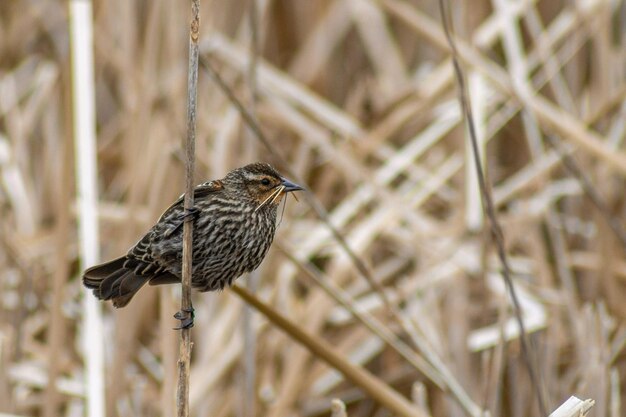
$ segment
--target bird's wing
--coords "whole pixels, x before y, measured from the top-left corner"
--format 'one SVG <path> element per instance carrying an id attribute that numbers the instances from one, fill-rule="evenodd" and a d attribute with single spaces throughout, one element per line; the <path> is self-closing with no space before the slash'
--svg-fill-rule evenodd
<path id="1" fill-rule="evenodd" d="M 124 266 L 135 271 L 139 275 L 156 275 L 164 272 L 164 267 L 153 259 L 164 254 L 155 255 L 153 246 L 156 241 L 162 241 L 166 239 L 176 231 L 180 229 L 184 221 L 184 211 L 183 207 L 184 197 L 184 193 L 170 206 L 164 211 L 157 222 L 129 251 L 126 256 L 127 260 Z M 194 199 L 202 199 L 224 188 L 223 183 L 219 180 L 212 180 L 194 187 Z"/>
<path id="2" fill-rule="evenodd" d="M 221 190 L 224 188 L 223 184 L 221 180 L 211 180 L 195 187 L 194 192 L 194 200 L 197 199 L 208 196 L 211 194 Z M 174 212 L 178 211 L 182 211 L 183 207 L 184 197 L 183 193 L 175 202 L 166 209 L 160 217 L 157 223 L 161 222 L 163 220 L 168 217 Z"/>
<path id="3" fill-rule="evenodd" d="M 143 276 L 151 276 L 159 273 L 163 271 L 162 266 L 155 262 L 150 245 L 154 235 L 154 226 L 150 231 L 143 236 L 127 253 L 124 268 L 133 270 L 136 275 Z"/>

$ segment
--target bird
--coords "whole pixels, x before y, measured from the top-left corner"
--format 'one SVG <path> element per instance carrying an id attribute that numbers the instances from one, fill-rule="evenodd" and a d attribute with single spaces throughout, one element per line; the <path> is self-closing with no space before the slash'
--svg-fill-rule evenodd
<path id="1" fill-rule="evenodd" d="M 277 209 L 283 197 L 289 193 L 305 189 L 288 180 L 268 163 L 256 162 L 230 171 L 221 179 L 207 181 L 194 187 L 194 206 L 186 211 L 183 205 L 184 195 L 179 197 L 137 243 L 131 247 L 125 255 L 104 263 L 86 269 L 82 277 L 83 284 L 100 300 L 111 300 L 114 307 L 121 308 L 127 305 L 133 297 L 145 284 L 156 285 L 181 283 L 182 273 L 183 222 L 193 220 L 192 269 L 191 287 L 201 292 L 223 290 L 243 274 L 255 270 L 261 263 L 268 252 L 276 231 Z M 176 318 L 181 320 L 181 328 L 193 327 L 193 310 L 177 312 Z"/>

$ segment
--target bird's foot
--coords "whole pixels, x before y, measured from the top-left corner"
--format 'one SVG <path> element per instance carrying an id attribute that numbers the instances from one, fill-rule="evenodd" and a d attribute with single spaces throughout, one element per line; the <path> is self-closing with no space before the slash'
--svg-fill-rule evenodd
<path id="1" fill-rule="evenodd" d="M 175 314 L 174 318 L 181 321 L 181 323 L 179 327 L 174 328 L 174 330 L 189 329 L 194 326 L 194 321 L 195 315 L 193 306 L 192 307 L 182 309 Z"/>

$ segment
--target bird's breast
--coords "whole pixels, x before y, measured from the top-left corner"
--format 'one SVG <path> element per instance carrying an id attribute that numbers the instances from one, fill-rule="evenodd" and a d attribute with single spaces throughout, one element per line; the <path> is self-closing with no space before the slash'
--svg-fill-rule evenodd
<path id="1" fill-rule="evenodd" d="M 263 260 L 273 240 L 276 227 L 276 213 L 266 210 L 259 210 L 255 211 L 253 206 L 245 206 L 223 205 L 218 207 L 210 207 L 202 211 L 194 226 L 194 270 L 206 275 L 226 271 L 232 276 L 237 276 L 255 269 Z"/>

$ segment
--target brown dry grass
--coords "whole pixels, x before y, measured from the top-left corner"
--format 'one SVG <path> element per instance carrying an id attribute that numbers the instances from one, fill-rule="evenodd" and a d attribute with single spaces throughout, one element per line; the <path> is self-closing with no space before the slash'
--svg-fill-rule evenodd
<path id="1" fill-rule="evenodd" d="M 484 223 L 465 138 L 448 47 L 441 27 L 436 2 L 395 0 L 258 1 L 259 60 L 251 71 L 249 1 L 202 1 L 201 50 L 243 103 L 253 112 L 269 141 L 288 160 L 288 167 L 304 180 L 380 287 L 374 290 L 304 198 L 288 202 L 274 248 L 256 275 L 257 296 L 309 333 L 331 345 L 340 359 L 366 369 L 385 385 L 433 417 L 475 415 L 482 409 L 496 416 L 538 416 L 534 387 L 529 383 L 494 247 L 480 225 Z M 571 395 L 596 400 L 593 416 L 624 415 L 626 360 L 625 248 L 618 229 L 624 227 L 626 159 L 626 2 L 497 1 L 453 2 L 461 63 L 468 77 L 469 92 L 518 293 L 533 343 L 547 406 L 551 411 Z M 72 141 L 68 19 L 66 1 L 0 1 L 0 412 L 24 416 L 82 415 L 84 397 L 81 304 Z M 94 3 L 101 253 L 103 260 L 123 253 L 183 189 L 188 9 L 186 2 L 108 0 Z M 191 379 L 191 408 L 193 416 L 288 416 L 345 415 L 339 397 L 351 417 L 391 415 L 357 381 L 345 379 L 258 313 L 244 326 L 245 305 L 231 293 L 193 295 L 197 311 Z M 147 288 L 124 310 L 105 309 L 107 401 L 108 415 L 173 415 L 177 334 L 173 330 L 177 288 Z M 196 179 L 214 178 L 252 160 L 279 162 L 248 129 L 240 114 L 202 68 L 199 77 Z M 563 154 L 572 159 L 596 195 L 585 192 L 584 181 L 562 162 Z"/>

